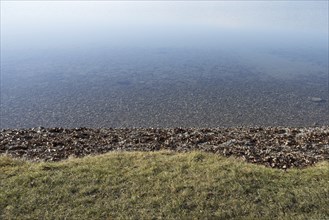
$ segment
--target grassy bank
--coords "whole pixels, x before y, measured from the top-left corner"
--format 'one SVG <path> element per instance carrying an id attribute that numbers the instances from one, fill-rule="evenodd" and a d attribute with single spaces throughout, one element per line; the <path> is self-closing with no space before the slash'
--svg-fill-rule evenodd
<path id="1" fill-rule="evenodd" d="M 114 218 L 125 219 L 149 219 L 154 218 L 175 219 L 225 219 L 229 218 L 240 219 L 266 219 L 270 218 L 299 219 L 324 219 L 329 218 L 329 162 L 323 162 L 314 167 L 284 171 L 246 163 L 237 159 L 221 157 L 215 154 L 195 152 L 187 153 L 173 153 L 162 151 L 158 152 L 114 152 L 99 156 L 74 159 L 53 163 L 34 163 L 17 160 L 6 157 L 0 157 L 0 219 L 7 219 L 110 219 Z"/>

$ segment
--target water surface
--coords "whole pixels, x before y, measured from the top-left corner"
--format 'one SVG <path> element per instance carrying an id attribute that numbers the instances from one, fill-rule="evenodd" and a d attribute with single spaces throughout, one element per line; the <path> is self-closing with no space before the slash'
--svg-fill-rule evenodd
<path id="1" fill-rule="evenodd" d="M 311 8 L 315 21 L 311 20 L 305 5 L 296 3 L 301 8 L 297 11 L 285 3 L 269 4 L 264 3 L 256 7 L 276 7 L 283 17 L 273 15 L 268 18 L 262 13 L 265 23 L 259 22 L 248 13 L 237 17 L 241 9 L 222 3 L 203 3 L 203 11 L 198 14 L 200 21 L 188 14 L 197 10 L 189 5 L 187 9 L 180 8 L 182 3 L 160 3 L 178 12 L 157 8 L 156 3 L 144 3 L 146 9 L 136 3 L 130 4 L 122 3 L 121 7 L 127 10 L 126 14 L 116 16 L 121 19 L 116 23 L 89 20 L 85 27 L 78 25 L 81 17 L 74 22 L 70 21 L 69 16 L 63 12 L 67 23 L 51 23 L 51 19 L 37 10 L 35 15 L 46 16 L 44 24 L 33 17 L 27 17 L 32 23 L 30 29 L 22 28 L 25 20 L 11 11 L 16 5 L 4 4 L 1 58 L 1 128 L 33 127 L 37 126 L 52 127 L 56 126 L 73 127 L 173 127 L 181 126 L 198 127 L 247 126 L 304 126 L 329 124 L 328 83 L 328 31 L 322 27 L 329 21 L 322 21 L 329 15 L 319 7 Z M 241 26 L 217 25 L 207 21 L 224 21 L 217 16 L 226 8 L 230 9 L 226 15 L 227 21 L 236 21 Z M 55 3 L 56 8 L 63 4 L 71 9 L 82 7 L 76 4 Z M 298 14 L 296 21 L 288 15 L 290 9 Z M 128 15 L 127 8 L 136 8 L 141 11 Z M 242 22 L 244 18 L 250 18 L 251 27 Z M 101 3 L 109 9 L 117 3 Z M 43 9 L 55 13 L 45 4 Z M 11 21 L 8 11 L 14 14 Z M 255 9 L 251 7 L 247 10 L 251 13 Z M 139 16 L 144 16 L 145 20 L 138 20 Z M 301 24 L 296 26 L 298 17 Z M 156 17 L 156 12 L 163 13 Z M 36 30 L 41 31 L 38 36 Z"/>

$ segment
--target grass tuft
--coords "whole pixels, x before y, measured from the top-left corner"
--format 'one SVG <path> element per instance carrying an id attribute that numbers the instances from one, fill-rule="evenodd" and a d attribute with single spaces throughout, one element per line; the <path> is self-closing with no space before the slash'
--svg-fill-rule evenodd
<path id="1" fill-rule="evenodd" d="M 305 169 L 292 169 L 285 171 L 246 163 L 241 160 L 232 158 L 225 158 L 215 154 L 200 152 L 176 153 L 165 151 L 159 152 L 113 152 L 103 155 L 80 158 L 75 158 L 60 162 L 35 163 L 19 160 L 4 156 L 0 157 L 0 219 L 7 219 L 152 219 L 156 218 L 175 219 L 271 219 L 275 218 L 284 219 L 329 219 L 329 162 L 323 162 Z"/>

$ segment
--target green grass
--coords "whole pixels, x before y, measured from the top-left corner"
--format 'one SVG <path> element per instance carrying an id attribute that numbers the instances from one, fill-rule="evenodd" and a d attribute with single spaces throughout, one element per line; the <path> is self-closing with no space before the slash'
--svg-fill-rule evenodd
<path id="1" fill-rule="evenodd" d="M 246 163 L 240 160 L 232 158 L 224 158 L 214 154 L 197 152 L 185 153 L 161 152 L 114 152 L 103 155 L 78 159 L 70 159 L 65 161 L 53 163 L 35 163 L 12 159 L 4 156 L 0 157 L 0 219 L 135 219 L 263 219 L 329 219 L 329 162 L 323 162 L 305 169 L 293 169 L 284 171 Z"/>

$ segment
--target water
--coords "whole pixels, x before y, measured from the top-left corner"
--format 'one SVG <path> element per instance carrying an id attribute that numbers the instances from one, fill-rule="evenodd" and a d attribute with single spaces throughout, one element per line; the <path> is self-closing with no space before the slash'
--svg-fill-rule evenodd
<path id="1" fill-rule="evenodd" d="M 50 42 L 38 41 L 37 35 L 32 35 L 32 40 L 24 42 L 17 34 L 15 40 L 9 39 L 10 28 L 5 29 L 9 34 L 4 34 L 1 62 L 1 128 L 34 127 L 38 126 L 51 127 L 208 127 L 245 126 L 296 126 L 329 125 L 328 58 L 328 32 L 278 31 L 259 29 L 239 29 L 211 27 L 204 24 L 192 25 L 195 20 L 190 24 L 143 26 L 125 25 L 132 30 L 117 27 L 103 31 L 95 30 L 94 37 L 78 37 L 76 41 L 65 35 L 55 45 L 53 36 L 45 34 L 43 41 L 48 36 Z M 82 31 L 72 31 L 75 37 Z M 55 26 L 54 30 L 62 28 Z M 117 30 L 112 37 L 113 30 Z"/>
<path id="2" fill-rule="evenodd" d="M 81 51 L 45 55 L 45 52 L 16 60 L 3 61 L 1 95 L 1 127 L 29 127 L 40 126 L 51 127 L 55 126 L 76 127 L 80 126 L 93 127 L 165 127 L 182 126 L 205 127 L 251 125 L 264 125 L 268 126 L 279 125 L 305 126 L 315 124 L 328 124 L 327 85 L 327 67 L 319 60 L 312 60 L 316 56 L 304 57 L 303 53 L 291 55 L 292 51 L 270 51 L 248 56 L 241 54 L 231 54 L 225 51 L 213 50 L 181 49 L 162 48 L 158 49 L 106 49 L 85 54 Z M 323 102 L 313 102 L 310 97 L 321 97 Z M 257 65 L 258 59 L 262 59 L 261 65 Z"/>

